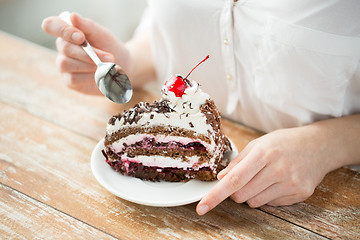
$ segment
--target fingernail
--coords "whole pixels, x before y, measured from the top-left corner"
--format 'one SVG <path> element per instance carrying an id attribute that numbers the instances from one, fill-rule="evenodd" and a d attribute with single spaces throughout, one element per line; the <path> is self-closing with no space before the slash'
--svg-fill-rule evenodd
<path id="1" fill-rule="evenodd" d="M 81 34 L 78 32 L 74 32 L 72 35 L 72 39 L 77 42 L 78 42 L 82 40 L 81 38 L 82 38 Z"/>
<path id="2" fill-rule="evenodd" d="M 209 211 L 209 207 L 206 205 L 200 205 L 199 207 L 198 205 L 197 212 L 199 215 L 203 215 L 207 213 Z"/>
<path id="3" fill-rule="evenodd" d="M 220 180 L 224 177 L 225 173 L 225 171 L 224 170 L 226 169 L 220 170 L 222 171 L 220 171 L 217 176 L 217 179 Z"/>
<path id="4" fill-rule="evenodd" d="M 113 58 L 111 56 L 107 55 L 106 55 L 104 56 L 103 57 L 103 61 L 105 61 L 109 62 L 113 61 Z"/>

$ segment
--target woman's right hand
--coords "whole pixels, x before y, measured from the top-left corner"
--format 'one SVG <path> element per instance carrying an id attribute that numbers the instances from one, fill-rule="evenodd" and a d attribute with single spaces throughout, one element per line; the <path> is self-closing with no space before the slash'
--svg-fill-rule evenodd
<path id="1" fill-rule="evenodd" d="M 57 66 L 63 74 L 66 85 L 70 88 L 86 94 L 98 95 L 102 95 L 95 83 L 94 78 L 94 74 L 97 68 L 95 64 L 80 46 L 86 39 L 90 43 L 101 60 L 105 62 L 113 62 L 119 64 L 128 73 L 131 61 L 129 52 L 123 43 L 118 40 L 111 34 L 109 30 L 89 19 L 84 18 L 75 13 L 70 15 L 73 26 L 70 25 L 56 16 L 49 17 L 43 20 L 42 25 L 43 30 L 49 34 L 57 37 L 56 43 L 56 47 L 58 51 L 58 55 L 56 60 Z"/>

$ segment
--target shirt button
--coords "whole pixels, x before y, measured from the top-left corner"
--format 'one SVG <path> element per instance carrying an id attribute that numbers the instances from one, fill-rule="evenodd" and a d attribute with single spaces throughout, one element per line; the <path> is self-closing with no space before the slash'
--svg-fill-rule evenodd
<path id="1" fill-rule="evenodd" d="M 225 45 L 229 45 L 229 43 L 228 39 L 224 39 L 223 42 Z"/>
<path id="2" fill-rule="evenodd" d="M 233 78 L 234 77 L 230 74 L 227 74 L 226 78 L 228 79 L 226 80 L 232 80 Z"/>

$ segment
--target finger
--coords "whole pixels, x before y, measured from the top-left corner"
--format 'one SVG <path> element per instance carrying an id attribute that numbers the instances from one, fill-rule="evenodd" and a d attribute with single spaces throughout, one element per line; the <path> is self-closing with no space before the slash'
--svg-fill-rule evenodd
<path id="1" fill-rule="evenodd" d="M 267 205 L 274 206 L 282 206 L 291 205 L 305 200 L 307 198 L 298 198 L 298 197 L 294 195 L 290 195 L 288 196 L 284 196 L 271 201 L 267 203 Z"/>
<path id="2" fill-rule="evenodd" d="M 67 87 L 74 90 L 87 94 L 94 95 L 102 95 L 102 94 L 96 85 L 94 79 L 94 74 L 90 73 L 77 73 L 73 74 L 67 73 L 63 73 L 63 78 Z"/>
<path id="3" fill-rule="evenodd" d="M 56 47 L 58 51 L 58 52 L 67 57 L 74 59 L 90 64 L 94 63 L 93 62 L 90 58 L 80 46 L 64 40 L 61 38 L 57 38 L 56 41 Z"/>
<path id="4" fill-rule="evenodd" d="M 314 190 L 315 190 L 313 186 L 308 184 L 304 182 L 299 186 L 298 184 L 288 183 L 284 185 L 287 187 L 288 191 L 286 191 L 288 194 L 284 196 L 279 197 L 269 202 L 268 204 L 274 206 L 289 205 L 306 200 L 308 198 L 313 194 Z M 292 194 L 290 194 L 290 190 Z"/>
<path id="5" fill-rule="evenodd" d="M 231 161 L 227 167 L 218 173 L 217 178 L 219 180 L 220 180 L 236 165 L 242 160 L 243 160 L 250 151 L 254 145 L 255 141 L 251 141 L 239 154 L 238 156 Z"/>
<path id="6" fill-rule="evenodd" d="M 265 166 L 264 167 L 264 168 L 257 173 L 246 185 L 239 190 L 232 194 L 231 197 L 234 201 L 238 203 L 242 203 L 249 199 L 253 198 L 255 196 L 261 192 L 262 192 L 277 181 L 276 176 L 273 175 L 273 171 L 272 169 Z M 271 181 L 267 180 L 271 178 Z"/>
<path id="7" fill-rule="evenodd" d="M 94 74 L 97 68 L 95 64 L 93 63 L 91 64 L 87 63 L 61 55 L 58 55 L 57 59 L 56 57 L 56 64 L 60 71 L 61 72 L 66 73 L 64 72 L 71 73 L 92 73 Z"/>
<path id="8" fill-rule="evenodd" d="M 94 74 L 92 73 L 64 73 L 63 76 L 63 78 L 67 87 L 72 88 L 76 88 L 82 85 L 89 85 L 94 84 L 95 86 Z"/>
<path id="9" fill-rule="evenodd" d="M 263 191 L 258 194 L 252 198 L 246 201 L 248 205 L 252 208 L 256 208 L 264 205 L 278 198 L 281 198 L 286 196 L 287 195 L 288 195 L 287 191 L 285 191 L 283 184 L 277 183 L 275 183 L 270 186 Z"/>
<path id="10" fill-rule="evenodd" d="M 75 27 L 68 24 L 67 23 L 56 16 L 52 16 L 47 18 L 43 20 L 42 25 L 42 29 L 47 33 L 56 37 L 60 37 L 67 41 L 71 42 L 78 45 L 82 44 L 85 40 L 85 38 L 84 34 L 80 30 Z"/>
<path id="11" fill-rule="evenodd" d="M 213 208 L 225 199 L 236 191 L 240 189 L 245 185 L 263 168 L 265 164 L 260 159 L 257 152 L 253 154 L 250 154 L 229 171 L 229 173 L 221 180 L 202 198 L 197 207 L 197 211 L 200 216 L 204 214 Z"/>
<path id="12" fill-rule="evenodd" d="M 232 160 L 225 169 L 222 170 L 218 173 L 217 178 L 219 180 L 220 180 L 237 164 L 244 158 L 239 154 L 239 155 Z"/>
<path id="13" fill-rule="evenodd" d="M 112 39 L 112 34 L 110 34 L 109 30 L 93 21 L 91 19 L 85 18 L 76 13 L 72 13 L 70 17 L 73 24 L 75 26 L 85 34 L 87 39 L 92 45 L 94 47 L 100 47 L 96 44 L 101 44 L 109 42 L 110 43 L 114 41 L 113 37 Z"/>
<path id="14" fill-rule="evenodd" d="M 56 42 L 56 46 L 57 50 L 65 56 L 69 57 L 70 58 L 78 60 L 86 63 L 93 64 L 93 62 L 91 59 L 80 46 L 64 40 L 61 38 L 57 38 Z M 95 53 L 97 54 L 101 61 L 108 62 L 114 62 L 114 59 L 115 60 L 113 55 L 107 52 L 94 48 Z"/>

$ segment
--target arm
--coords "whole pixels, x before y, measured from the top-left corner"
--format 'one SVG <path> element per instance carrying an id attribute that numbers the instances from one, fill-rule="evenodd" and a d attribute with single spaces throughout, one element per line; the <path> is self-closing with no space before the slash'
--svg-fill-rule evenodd
<path id="1" fill-rule="evenodd" d="M 213 208 L 229 196 L 237 203 L 247 202 L 250 207 L 257 207 L 267 204 L 275 206 L 282 205 L 290 205 L 304 200 L 311 196 L 315 188 L 327 173 L 342 166 L 360 163 L 360 114 L 316 122 L 302 127 L 283 129 L 267 134 L 253 141 L 230 163 L 228 167 L 218 174 L 219 182 L 200 202 L 197 207 L 198 214 L 202 215 Z"/>
<path id="2" fill-rule="evenodd" d="M 98 90 L 94 81 L 94 75 L 96 66 L 79 45 L 83 43 L 85 38 L 89 41 L 102 61 L 114 62 L 122 67 L 128 75 L 134 87 L 139 87 L 147 81 L 154 80 L 156 76 L 152 61 L 150 50 L 149 35 L 146 31 L 138 34 L 126 44 L 122 43 L 105 28 L 101 26 L 89 19 L 84 18 L 75 13 L 71 13 L 71 20 L 74 26 L 68 25 L 58 17 L 51 17 L 44 19 L 42 26 L 43 30 L 49 34 L 58 37 L 56 41 L 56 45 L 58 52 L 57 61 L 57 66 L 64 75 L 64 79 L 68 87 L 87 94 L 101 95 L 100 91 Z"/>
<path id="3" fill-rule="evenodd" d="M 130 79 L 135 79 L 132 83 L 134 88 L 141 87 L 146 83 L 150 81 L 156 81 L 156 73 L 154 65 L 152 60 L 150 42 L 150 36 L 149 32 L 145 31 L 138 34 L 132 39 L 126 43 L 126 46 L 129 51 L 131 59 L 132 66 L 129 70 Z"/>

